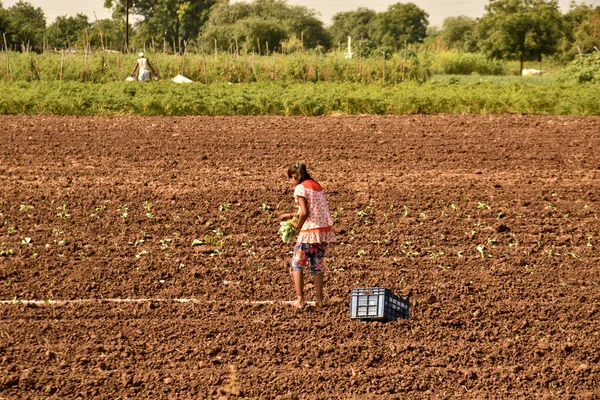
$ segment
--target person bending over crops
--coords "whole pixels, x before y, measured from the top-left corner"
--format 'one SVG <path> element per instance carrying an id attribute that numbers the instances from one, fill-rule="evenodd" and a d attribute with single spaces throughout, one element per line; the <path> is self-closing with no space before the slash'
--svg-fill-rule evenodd
<path id="1" fill-rule="evenodd" d="M 138 80 L 141 81 L 146 82 L 150 80 L 150 73 L 156 74 L 148 59 L 145 57 L 143 52 L 141 52 L 137 61 L 134 69 L 131 74 L 132 78 L 136 76 L 136 72 L 138 72 Z"/>
<path id="2" fill-rule="evenodd" d="M 287 175 L 294 188 L 294 199 L 299 208 L 294 228 L 298 234 L 293 254 L 291 274 L 294 282 L 297 299 L 291 304 L 298 308 L 303 308 L 305 304 L 303 272 L 305 267 L 309 265 L 313 275 L 316 297 L 316 304 L 320 309 L 323 305 L 323 269 L 325 253 L 328 243 L 335 242 L 336 238 L 333 229 L 333 221 L 323 189 L 319 183 L 312 179 L 308 172 L 305 164 L 296 162 L 288 168 Z M 282 215 L 282 219 L 293 218 L 293 214 Z"/>

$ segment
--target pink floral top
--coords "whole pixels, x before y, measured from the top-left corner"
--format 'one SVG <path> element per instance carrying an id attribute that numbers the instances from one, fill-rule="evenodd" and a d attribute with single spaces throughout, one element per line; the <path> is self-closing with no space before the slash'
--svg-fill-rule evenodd
<path id="1" fill-rule="evenodd" d="M 302 243 L 326 243 L 335 242 L 336 238 L 333 229 L 333 221 L 323 189 L 318 183 L 312 180 L 307 180 L 295 186 L 294 194 L 295 202 L 298 203 L 298 197 L 303 197 L 307 200 L 309 214 L 298 235 L 297 242 Z"/>

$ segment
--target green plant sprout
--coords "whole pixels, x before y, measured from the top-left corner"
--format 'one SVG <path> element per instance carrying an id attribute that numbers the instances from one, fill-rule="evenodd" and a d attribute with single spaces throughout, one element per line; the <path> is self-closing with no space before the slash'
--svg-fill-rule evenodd
<path id="1" fill-rule="evenodd" d="M 486 258 L 485 257 L 484 251 L 485 247 L 483 244 L 479 244 L 477 247 L 477 251 L 481 254 L 482 259 Z"/>
<path id="2" fill-rule="evenodd" d="M 165 249 L 169 247 L 169 245 L 172 241 L 173 240 L 169 238 L 165 238 L 160 240 L 161 246 L 161 248 Z"/>
<path id="3" fill-rule="evenodd" d="M 203 241 L 202 241 L 198 239 L 194 239 L 192 242 L 191 247 L 193 247 L 198 246 L 203 244 Z"/>
<path id="4" fill-rule="evenodd" d="M 357 252 L 357 254 L 360 258 L 361 257 L 366 255 L 367 254 L 365 250 L 361 249 Z"/>
<path id="5" fill-rule="evenodd" d="M 204 242 L 210 245 L 222 247 L 225 245 L 225 239 L 221 236 L 217 234 L 213 235 L 205 235 L 204 240 Z"/>
<path id="6" fill-rule="evenodd" d="M 29 211 L 34 209 L 35 208 L 31 205 L 27 204 L 21 204 L 19 209 L 21 210 L 19 211 Z"/>
<path id="7" fill-rule="evenodd" d="M 14 255 L 14 251 L 11 249 L 6 249 L 2 248 L 4 249 L 0 249 L 0 256 L 5 257 L 7 257 L 11 255 Z M 5 243 L 2 244 L 5 245 Z"/>
<path id="8" fill-rule="evenodd" d="M 491 207 L 485 203 L 481 202 L 478 202 L 478 209 L 483 209 L 481 210 L 486 209 L 491 210 Z"/>
<path id="9" fill-rule="evenodd" d="M 221 206 L 220 204 L 219 209 L 221 212 L 230 210 L 232 206 L 232 203 L 227 203 L 222 205 Z"/>
<path id="10" fill-rule="evenodd" d="M 516 247 L 520 245 L 521 243 L 516 237 L 514 233 L 510 233 L 510 235 L 514 240 L 514 242 L 510 242 L 508 245 L 508 247 Z"/>
<path id="11" fill-rule="evenodd" d="M 564 246 L 565 252 L 566 254 L 575 259 L 577 259 L 580 257 L 577 254 L 569 250 L 567 246 Z"/>
<path id="12" fill-rule="evenodd" d="M 138 260 L 143 256 L 148 254 L 150 253 L 146 250 L 142 250 L 140 253 L 136 254 L 135 258 Z"/>
<path id="13" fill-rule="evenodd" d="M 128 217 L 129 206 L 125 205 L 122 205 L 118 207 L 118 211 L 120 212 L 120 218 L 125 219 Z"/>
<path id="14" fill-rule="evenodd" d="M 266 211 L 271 210 L 271 206 L 267 204 L 263 203 L 262 204 L 261 206 L 263 211 Z"/>
<path id="15" fill-rule="evenodd" d="M 7 229 L 7 231 L 8 235 L 12 235 L 16 233 L 17 232 L 17 228 L 10 226 Z"/>
<path id="16" fill-rule="evenodd" d="M 408 217 L 409 213 L 409 211 L 410 207 L 406 205 L 403 205 L 403 214 L 401 214 L 405 217 Z"/>

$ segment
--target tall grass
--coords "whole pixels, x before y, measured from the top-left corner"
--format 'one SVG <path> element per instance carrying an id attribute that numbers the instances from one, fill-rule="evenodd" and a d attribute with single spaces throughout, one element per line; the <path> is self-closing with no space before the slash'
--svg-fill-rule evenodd
<path id="1" fill-rule="evenodd" d="M 597 100 L 598 84 L 581 85 L 539 84 L 518 82 L 514 83 L 472 82 L 459 85 L 437 82 L 423 84 L 407 83 L 396 85 L 345 83 L 303 83 L 267 82 L 259 84 L 199 84 L 179 85 L 171 82 L 129 83 L 116 82 L 104 84 L 47 81 L 21 82 L 0 81 L 0 114 L 116 115 L 323 115 L 331 113 L 358 114 L 513 113 L 565 115 L 600 115 L 600 104 Z"/>
<path id="2" fill-rule="evenodd" d="M 402 54 L 396 54 L 386 60 L 381 57 L 346 59 L 340 51 L 320 55 L 315 50 L 284 55 L 275 53 L 268 56 L 249 54 L 240 56 L 223 53 L 217 55 L 187 54 L 183 56 L 159 53 L 148 54 L 148 58 L 160 77 L 167 79 L 181 74 L 195 81 L 208 84 L 229 82 L 234 83 L 245 83 L 270 81 L 287 82 L 355 82 L 368 83 L 379 82 L 424 81 L 429 77 L 428 58 L 414 54 L 405 58 Z M 27 81 L 39 80 L 44 81 L 68 81 L 102 83 L 122 81 L 132 72 L 137 56 L 97 52 L 89 55 L 81 54 L 54 54 L 10 53 L 10 77 L 6 66 L 8 62 L 6 54 L 0 54 L 0 80 Z"/>
<path id="3" fill-rule="evenodd" d="M 454 51 L 443 51 L 437 53 L 434 57 L 432 65 L 432 72 L 436 74 L 444 74 L 467 75 L 475 74 L 480 75 L 504 75 L 508 72 L 504 61 L 489 59 L 481 53 L 466 53 Z"/>

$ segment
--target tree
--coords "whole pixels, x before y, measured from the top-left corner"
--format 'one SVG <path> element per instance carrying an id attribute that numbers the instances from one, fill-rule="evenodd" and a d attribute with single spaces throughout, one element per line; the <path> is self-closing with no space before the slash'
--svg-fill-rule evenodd
<path id="1" fill-rule="evenodd" d="M 120 50 L 125 40 L 125 26 L 124 21 L 112 19 L 101 19 L 91 25 L 89 36 L 90 45 L 95 48 L 100 48 L 104 43 L 104 47 L 109 49 Z"/>
<path id="2" fill-rule="evenodd" d="M 403 47 L 405 42 L 410 43 L 415 43 L 422 42 L 426 35 L 428 23 L 428 14 L 413 3 L 397 3 L 390 6 L 387 11 L 377 14 L 371 34 L 375 42 L 379 45 L 388 47 L 397 50 Z"/>
<path id="3" fill-rule="evenodd" d="M 230 4 L 228 0 L 222 0 L 215 5 L 211 11 L 209 19 L 202 31 L 199 40 L 212 46 L 216 39 L 218 48 L 227 49 L 237 41 L 238 48 L 245 46 L 249 50 L 258 50 L 258 46 L 264 46 L 267 40 L 271 50 L 279 48 L 282 41 L 295 37 L 301 39 L 304 47 L 314 47 L 318 44 L 328 48 L 330 41 L 329 36 L 322 23 L 316 16 L 315 11 L 302 6 L 289 6 L 285 0 L 256 0 L 250 3 L 242 2 Z"/>
<path id="4" fill-rule="evenodd" d="M 6 10 L 7 38 L 10 44 L 29 46 L 35 50 L 41 50 L 43 45 L 46 22 L 43 10 L 40 8 L 35 8 L 29 3 L 21 0 L 11 7 Z"/>
<path id="5" fill-rule="evenodd" d="M 556 0 L 545 1 L 541 0 L 491 0 L 486 7 L 486 14 L 478 21 L 475 31 L 478 38 L 478 46 L 489 56 L 495 58 L 520 59 L 520 72 L 522 72 L 524 60 L 536 60 L 543 55 L 553 54 L 556 50 L 562 35 L 562 16 L 558 8 Z"/>
<path id="6" fill-rule="evenodd" d="M 332 25 L 328 28 L 333 43 L 344 43 L 349 35 L 350 36 L 355 39 L 370 39 L 369 31 L 372 29 L 372 24 L 377 15 L 375 11 L 367 8 L 359 8 L 354 11 L 336 13 L 332 18 Z"/>
<path id="7" fill-rule="evenodd" d="M 6 32 L 8 25 L 7 14 L 7 10 L 3 8 L 3 4 L 1 0 L 0 3 L 0 35 Z M 3 47 L 3 38 L 1 42 L 2 44 Z"/>
<path id="8" fill-rule="evenodd" d="M 84 37 L 86 29 L 90 29 L 90 24 L 86 15 L 78 14 L 74 17 L 60 16 L 47 28 L 46 33 L 48 43 L 51 48 L 67 48 L 74 45 Z"/>
<path id="9" fill-rule="evenodd" d="M 200 29 L 207 20 L 211 7 L 215 4 L 215 0 L 130 0 L 130 13 L 142 16 L 143 20 L 138 23 L 138 41 L 147 42 L 153 39 L 159 42 L 166 40 L 169 44 L 174 43 L 178 46 L 182 40 L 196 39 Z M 125 16 L 126 0 L 105 0 L 104 7 L 113 9 L 113 18 L 120 19 Z"/>
<path id="10" fill-rule="evenodd" d="M 473 52 L 477 51 L 477 44 L 475 39 L 473 36 L 473 31 L 477 21 L 473 18 L 466 16 L 457 16 L 455 17 L 448 17 L 443 21 L 441 37 L 442 45 L 447 49 L 451 49 L 460 50 L 468 52 Z"/>
<path id="11" fill-rule="evenodd" d="M 570 10 L 564 15 L 563 24 L 565 36 L 565 42 L 564 46 L 566 54 L 570 56 L 580 53 L 588 53 L 594 51 L 595 47 L 600 49 L 600 6 L 594 7 L 584 4 L 577 5 L 572 2 Z"/>

